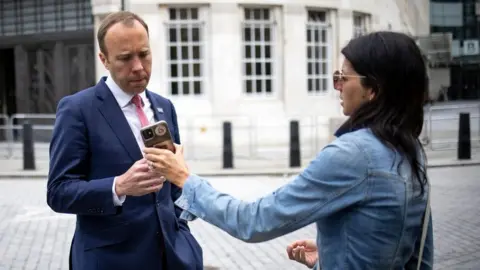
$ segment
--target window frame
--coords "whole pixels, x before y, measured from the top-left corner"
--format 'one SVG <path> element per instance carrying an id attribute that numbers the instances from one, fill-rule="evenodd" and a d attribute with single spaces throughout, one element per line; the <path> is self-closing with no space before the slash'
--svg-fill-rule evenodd
<path id="1" fill-rule="evenodd" d="M 283 60 L 282 55 L 283 54 L 281 25 L 282 11 L 281 7 L 270 5 L 242 5 L 240 14 L 241 56 L 241 71 L 242 95 L 245 100 L 254 99 L 256 100 L 261 99 L 277 99 L 281 97 L 282 91 Z M 249 26 L 251 30 L 257 25 L 262 25 L 260 29 L 264 29 L 265 25 L 270 25 L 270 40 L 266 45 L 264 40 L 256 41 L 251 39 L 255 39 L 255 30 L 250 32 L 251 38 L 250 42 L 245 40 L 245 27 Z M 252 75 L 247 75 L 246 67 L 246 63 L 252 63 L 252 67 L 259 63 L 266 63 L 271 62 L 270 71 L 270 75 L 263 75 L 265 74 L 255 75 L 255 69 L 252 69 Z M 246 10 L 259 10 L 269 10 L 269 20 L 246 20 Z M 254 86 L 251 93 L 247 93 L 247 81 L 251 80 L 253 86 L 258 77 L 262 82 L 262 88 L 267 86 L 266 80 L 271 79 L 271 92 L 266 92 L 263 88 L 263 92 L 256 92 Z M 261 58 L 255 58 L 255 46 L 261 45 Z M 246 46 L 251 46 L 251 58 L 246 58 Z M 265 46 L 270 46 L 270 57 L 265 59 Z M 260 36 L 263 37 L 266 32 L 262 31 Z M 267 67 L 262 65 L 262 69 Z"/>
<path id="2" fill-rule="evenodd" d="M 163 10 L 166 17 L 164 22 L 165 40 L 164 51 L 165 49 L 165 76 L 166 94 L 174 99 L 204 99 L 208 97 L 209 72 L 208 57 L 208 25 L 209 7 L 204 5 L 170 5 Z M 189 16 L 187 19 L 171 20 L 170 15 L 170 10 L 177 10 L 177 16 L 181 9 L 197 9 L 197 19 L 193 19 Z M 180 26 L 187 26 L 188 41 L 181 41 L 181 33 Z M 196 25 L 199 29 L 199 37 L 198 41 L 192 41 L 193 29 Z M 176 41 L 172 41 L 170 37 L 170 28 L 176 27 Z M 188 54 L 188 58 L 183 60 L 181 56 L 182 52 L 181 48 L 187 46 Z M 193 56 L 194 46 L 199 46 L 199 58 L 194 60 Z M 182 65 L 187 64 L 189 76 L 184 78 Z M 173 95 L 172 88 L 172 82 L 178 81 L 177 93 Z M 176 47 L 176 58 L 172 61 L 170 47 Z M 200 93 L 196 95 L 194 91 L 196 81 L 200 82 Z M 189 87 L 189 94 L 183 94 L 183 83 L 188 83 Z M 177 64 L 177 77 L 172 76 L 172 64 Z M 199 63 L 199 77 L 194 76 L 194 65 Z"/>
<path id="3" fill-rule="evenodd" d="M 306 74 L 305 72 L 306 80 L 306 91 L 309 96 L 326 96 L 333 88 L 332 75 L 333 77 L 333 61 L 334 45 L 332 23 L 332 14 L 331 10 L 325 9 L 306 9 L 305 36 L 305 44 Z M 325 21 L 314 21 L 310 20 L 311 13 L 322 13 L 325 17 Z M 325 58 L 316 58 L 315 54 L 316 52 L 315 48 L 320 44 L 320 48 L 325 47 Z M 316 86 L 316 80 L 319 80 L 319 86 L 325 86 L 325 88 L 321 87 L 318 91 L 315 87 L 310 90 L 310 80 L 314 80 L 312 86 Z M 321 42 L 322 31 L 326 31 L 326 42 Z M 323 63 L 327 70 L 322 74 L 317 74 L 316 72 L 323 69 Z M 315 31 L 319 31 L 318 35 L 319 37 L 319 42 L 315 41 Z M 309 47 L 313 48 L 311 57 L 309 57 Z M 309 69 L 310 64 L 313 64 L 312 70 L 312 74 L 310 74 Z M 312 38 L 309 42 L 309 31 L 311 31 Z M 322 55 L 322 50 L 319 48 L 319 55 Z M 325 80 L 325 85 L 323 85 L 323 80 Z M 318 64 L 318 70 L 316 65 L 316 64 Z"/>

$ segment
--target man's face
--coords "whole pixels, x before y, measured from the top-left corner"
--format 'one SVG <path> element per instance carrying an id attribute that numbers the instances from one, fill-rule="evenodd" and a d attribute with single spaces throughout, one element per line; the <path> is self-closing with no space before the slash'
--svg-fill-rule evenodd
<path id="1" fill-rule="evenodd" d="M 148 35 L 146 30 L 141 23 L 135 20 L 132 26 L 126 25 L 120 22 L 115 24 L 110 27 L 105 36 L 106 55 L 100 52 L 99 56 L 102 62 L 120 88 L 124 91 L 131 94 L 137 94 L 144 91 L 150 79 L 152 59 L 151 55 Z"/>

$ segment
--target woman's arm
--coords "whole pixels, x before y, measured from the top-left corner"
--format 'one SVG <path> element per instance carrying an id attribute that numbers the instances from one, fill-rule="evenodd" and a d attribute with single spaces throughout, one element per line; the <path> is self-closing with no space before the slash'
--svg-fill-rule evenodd
<path id="1" fill-rule="evenodd" d="M 281 187 L 272 193 L 253 202 L 247 202 L 236 199 L 229 195 L 216 190 L 200 177 L 195 175 L 190 175 L 184 185 L 182 195 L 175 203 L 184 210 L 183 218 L 190 219 L 191 215 L 199 217 L 225 231 L 234 237 L 247 242 L 262 242 L 287 234 L 343 209 L 364 199 L 367 189 L 367 160 L 361 149 L 351 140 L 338 140 L 324 148 L 302 173 L 286 185 Z"/>

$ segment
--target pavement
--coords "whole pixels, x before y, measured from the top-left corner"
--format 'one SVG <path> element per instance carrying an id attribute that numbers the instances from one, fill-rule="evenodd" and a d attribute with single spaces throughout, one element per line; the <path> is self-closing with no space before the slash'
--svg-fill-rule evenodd
<path id="1" fill-rule="evenodd" d="M 51 211 L 46 204 L 45 199 L 46 180 L 17 179 L 3 179 L 0 184 L 0 270 L 53 270 L 68 269 L 68 257 L 69 247 L 74 228 L 75 220 L 74 215 L 57 214 Z M 428 172 L 432 186 L 432 208 L 435 244 L 435 270 L 480 269 L 480 184 L 480 166 L 462 166 L 464 167 L 430 168 Z M 285 248 L 291 242 L 298 239 L 314 238 L 316 234 L 314 224 L 268 242 L 253 244 L 245 243 L 232 237 L 200 219 L 190 223 L 191 230 L 203 248 L 205 265 L 220 270 L 290 269 L 295 270 L 308 269 L 286 258 Z M 237 198 L 249 201 L 271 192 L 292 179 L 290 177 L 268 176 L 251 176 L 247 177 L 229 176 L 207 178 L 211 184 L 219 190 L 230 194 Z"/>

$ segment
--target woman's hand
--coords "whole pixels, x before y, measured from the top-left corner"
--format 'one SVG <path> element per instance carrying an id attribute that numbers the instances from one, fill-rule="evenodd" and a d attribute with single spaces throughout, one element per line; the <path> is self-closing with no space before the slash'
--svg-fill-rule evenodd
<path id="1" fill-rule="evenodd" d="M 160 175 L 165 177 L 168 181 L 181 188 L 182 188 L 189 175 L 189 173 L 183 154 L 183 146 L 175 144 L 175 153 L 169 150 L 156 148 L 144 148 L 145 157 L 147 161 L 150 168 Z"/>
<path id="2" fill-rule="evenodd" d="M 310 268 L 314 266 L 318 260 L 318 249 L 314 240 L 299 240 L 294 242 L 287 247 L 287 253 L 290 260 L 294 260 L 305 265 Z"/>

